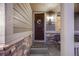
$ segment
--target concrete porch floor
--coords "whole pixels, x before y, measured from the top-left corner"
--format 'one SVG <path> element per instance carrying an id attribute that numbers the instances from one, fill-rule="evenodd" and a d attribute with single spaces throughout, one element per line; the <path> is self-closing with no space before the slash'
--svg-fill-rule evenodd
<path id="1" fill-rule="evenodd" d="M 38 43 L 34 42 L 32 47 L 31 50 L 31 55 L 29 56 L 60 56 L 60 49 L 57 48 L 55 44 L 46 44 L 39 42 L 41 43 Z"/>

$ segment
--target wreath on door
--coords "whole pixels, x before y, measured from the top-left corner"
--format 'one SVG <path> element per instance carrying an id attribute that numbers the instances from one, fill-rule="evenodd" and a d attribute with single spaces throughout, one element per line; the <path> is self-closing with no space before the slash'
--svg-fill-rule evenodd
<path id="1" fill-rule="evenodd" d="M 37 22 L 37 24 L 41 24 L 41 19 L 38 19 Z"/>

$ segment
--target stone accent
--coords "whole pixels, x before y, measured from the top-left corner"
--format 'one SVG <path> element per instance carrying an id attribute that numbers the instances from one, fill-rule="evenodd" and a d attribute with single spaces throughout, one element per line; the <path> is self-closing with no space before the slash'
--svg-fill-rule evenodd
<path id="1" fill-rule="evenodd" d="M 10 47 L 4 47 L 3 50 L 0 50 L 0 56 L 22 56 L 29 55 L 30 54 L 30 50 L 32 43 L 31 36 L 29 36 L 24 39 L 14 44 L 9 46 Z"/>

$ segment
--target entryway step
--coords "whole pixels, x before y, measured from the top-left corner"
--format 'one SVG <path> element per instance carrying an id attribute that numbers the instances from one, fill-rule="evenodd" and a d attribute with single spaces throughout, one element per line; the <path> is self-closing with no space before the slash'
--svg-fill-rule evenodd
<path id="1" fill-rule="evenodd" d="M 31 56 L 48 56 L 48 48 L 31 48 Z"/>

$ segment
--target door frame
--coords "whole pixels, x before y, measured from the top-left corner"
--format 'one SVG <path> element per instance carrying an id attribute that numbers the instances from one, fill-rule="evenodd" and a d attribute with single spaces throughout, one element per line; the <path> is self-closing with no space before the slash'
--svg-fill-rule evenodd
<path id="1" fill-rule="evenodd" d="M 33 26 L 32 24 L 33 28 L 33 36 L 32 34 L 33 38 L 33 42 L 46 42 L 45 31 L 45 12 L 39 11 L 34 11 L 32 15 L 33 17 Z M 44 40 L 35 40 L 35 25 L 34 20 L 35 22 L 35 16 L 33 15 L 38 14 L 40 13 L 44 13 Z"/>

